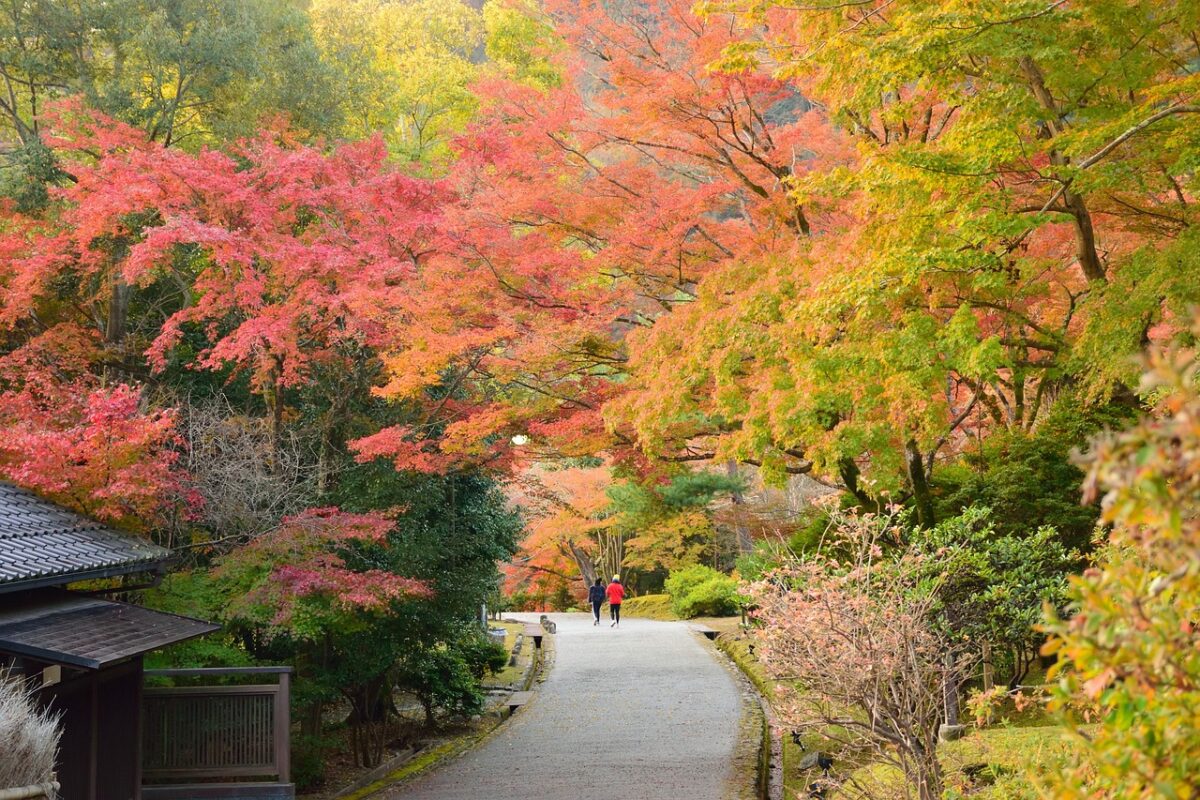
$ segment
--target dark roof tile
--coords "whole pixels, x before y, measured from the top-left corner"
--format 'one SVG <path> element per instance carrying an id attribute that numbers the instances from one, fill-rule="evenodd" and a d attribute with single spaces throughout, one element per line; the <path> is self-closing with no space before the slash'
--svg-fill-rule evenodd
<path id="1" fill-rule="evenodd" d="M 217 630 L 220 626 L 191 618 L 156 611 L 142 607 L 59 590 L 44 589 L 0 598 L 0 651 L 48 662 L 65 664 L 90 669 L 98 669 L 121 660 Z"/>
<path id="2" fill-rule="evenodd" d="M 125 574 L 156 568 L 170 556 L 168 551 L 151 543 L 119 533 L 89 519 L 40 498 L 30 492 L 7 483 L 0 482 L 0 593 L 49 585 L 61 585 L 72 581 Z"/>

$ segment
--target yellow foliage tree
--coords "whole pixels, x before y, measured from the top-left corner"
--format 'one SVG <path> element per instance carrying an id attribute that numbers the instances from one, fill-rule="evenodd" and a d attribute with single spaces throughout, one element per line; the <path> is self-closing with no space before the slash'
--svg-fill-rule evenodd
<path id="1" fill-rule="evenodd" d="M 481 14 L 460 0 L 405 0 L 397 3 L 378 0 L 315 0 L 310 11 L 316 37 L 323 56 L 340 72 L 342 112 L 346 121 L 345 135 L 358 138 L 381 131 L 396 156 L 437 165 L 450 157 L 449 139 L 467 123 L 477 106 L 469 86 L 476 76 L 482 56 L 484 28 Z"/>

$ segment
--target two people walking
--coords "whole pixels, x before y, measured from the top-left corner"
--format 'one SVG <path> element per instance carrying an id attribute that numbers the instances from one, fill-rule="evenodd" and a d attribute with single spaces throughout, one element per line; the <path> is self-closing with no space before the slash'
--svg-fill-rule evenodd
<path id="1" fill-rule="evenodd" d="M 589 589 L 588 599 L 591 604 L 594 618 L 594 625 L 600 625 L 600 609 L 606 598 L 610 608 L 611 627 L 619 627 L 620 619 L 620 607 L 624 597 L 625 591 L 620 579 L 619 575 L 615 575 L 611 583 L 605 586 L 602 579 L 597 577 L 594 584 Z"/>

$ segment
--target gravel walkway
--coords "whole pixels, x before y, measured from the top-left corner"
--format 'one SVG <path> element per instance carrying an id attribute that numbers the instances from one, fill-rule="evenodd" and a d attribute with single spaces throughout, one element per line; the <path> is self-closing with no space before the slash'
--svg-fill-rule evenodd
<path id="1" fill-rule="evenodd" d="M 480 747 L 405 786 L 379 795 L 390 800 L 722 800 L 730 796 L 734 772 L 731 766 L 743 700 L 738 686 L 701 639 L 683 624 L 635 619 L 624 620 L 619 629 L 592 626 L 590 614 L 553 614 L 557 627 L 554 663 L 534 700 Z M 509 615 L 535 622 L 538 615 Z"/>

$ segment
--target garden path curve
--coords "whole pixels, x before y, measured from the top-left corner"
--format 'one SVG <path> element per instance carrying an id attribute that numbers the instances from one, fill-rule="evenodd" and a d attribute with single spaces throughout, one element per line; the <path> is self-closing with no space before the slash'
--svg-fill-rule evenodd
<path id="1" fill-rule="evenodd" d="M 478 748 L 405 785 L 377 795 L 388 800 L 686 800 L 725 800 L 736 790 L 733 759 L 744 698 L 740 686 L 714 656 L 710 646 L 684 624 L 628 618 L 613 630 L 606 619 L 596 628 L 587 614 L 552 614 L 556 626 L 554 663 L 533 701 Z M 537 621 L 538 615 L 515 614 L 513 618 Z"/>

